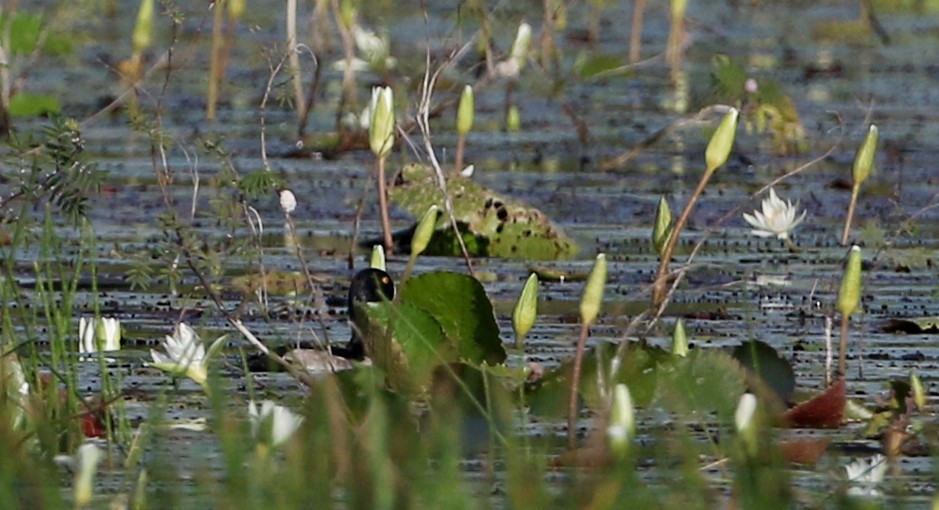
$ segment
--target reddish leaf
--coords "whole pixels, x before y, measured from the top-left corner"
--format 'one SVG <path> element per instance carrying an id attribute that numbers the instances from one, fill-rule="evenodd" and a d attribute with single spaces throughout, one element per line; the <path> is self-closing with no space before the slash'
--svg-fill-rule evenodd
<path id="1" fill-rule="evenodd" d="M 783 422 L 792 428 L 839 428 L 844 416 L 844 410 L 846 403 L 846 380 L 842 377 L 836 380 L 825 392 L 788 410 L 783 416 Z"/>
<path id="2" fill-rule="evenodd" d="M 825 452 L 830 441 L 825 438 L 805 438 L 791 440 L 781 443 L 779 446 L 780 453 L 787 462 L 797 464 L 814 465 Z"/>

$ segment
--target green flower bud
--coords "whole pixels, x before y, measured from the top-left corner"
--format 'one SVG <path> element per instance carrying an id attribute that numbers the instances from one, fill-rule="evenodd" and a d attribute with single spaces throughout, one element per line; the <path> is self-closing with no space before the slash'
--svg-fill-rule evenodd
<path id="1" fill-rule="evenodd" d="M 588 277 L 580 304 L 580 313 L 582 322 L 587 325 L 591 325 L 596 319 L 598 315 L 602 304 L 604 291 L 607 277 L 607 266 L 604 253 L 601 253 L 597 255 L 592 271 Z"/>
<path id="2" fill-rule="evenodd" d="M 507 113 L 506 124 L 506 130 L 509 132 L 516 132 L 520 131 L 521 125 L 520 115 L 518 107 L 515 105 L 511 105 Z"/>
<path id="3" fill-rule="evenodd" d="M 412 239 L 411 248 L 411 255 L 415 257 L 421 254 L 427 247 L 431 239 L 435 229 L 438 214 L 438 207 L 432 204 L 420 220 L 416 228 Z"/>
<path id="4" fill-rule="evenodd" d="M 706 149 L 706 160 L 707 172 L 712 172 L 724 164 L 729 156 L 734 142 L 739 112 L 736 108 L 731 108 L 729 112 L 725 115 L 712 136 Z"/>
<path id="5" fill-rule="evenodd" d="M 246 0 L 227 0 L 228 14 L 231 19 L 240 19 L 244 12 L 246 7 Z"/>
<path id="6" fill-rule="evenodd" d="M 672 353 L 677 356 L 683 357 L 687 356 L 688 350 L 688 343 L 686 331 L 682 319 L 677 319 L 673 333 Z"/>
<path id="7" fill-rule="evenodd" d="M 391 150 L 394 144 L 394 132 L 395 124 L 393 104 L 393 93 L 391 87 L 375 87 L 372 91 L 370 106 L 371 114 L 369 128 L 370 149 L 377 157 L 385 157 Z"/>
<path id="8" fill-rule="evenodd" d="M 135 26 L 132 35 L 132 46 L 134 54 L 140 54 L 152 44 L 152 38 L 154 19 L 154 0 L 142 0 L 138 12 Z"/>
<path id="9" fill-rule="evenodd" d="M 471 130 L 474 119 L 474 96 L 473 89 L 470 85 L 466 85 L 460 97 L 457 114 L 457 132 L 461 135 L 466 135 Z"/>
<path id="10" fill-rule="evenodd" d="M 854 185 L 858 186 L 866 180 L 869 176 L 873 165 L 873 161 L 876 151 L 878 136 L 878 129 L 875 125 L 871 125 L 865 138 L 856 155 L 853 166 L 853 175 Z"/>
<path id="11" fill-rule="evenodd" d="M 672 230 L 672 216 L 670 208 L 665 197 L 661 197 L 658 206 L 656 214 L 652 238 L 653 246 L 657 253 L 661 256 L 671 234 Z"/>
<path id="12" fill-rule="evenodd" d="M 910 375 L 910 383 L 913 400 L 918 410 L 923 411 L 926 405 L 926 394 L 925 389 L 919 376 L 914 371 Z"/>
<path id="13" fill-rule="evenodd" d="M 531 273 L 528 278 L 517 301 L 513 312 L 512 323 L 518 344 L 521 346 L 522 341 L 534 325 L 537 313 L 538 295 L 538 287 L 539 281 L 536 273 Z"/>
<path id="14" fill-rule="evenodd" d="M 627 452 L 631 438 L 635 436 L 635 424 L 634 411 L 630 393 L 627 386 L 621 383 L 615 386 L 614 391 L 609 423 L 607 430 L 607 436 L 610 443 L 611 449 L 617 456 L 622 456 Z"/>
<path id="15" fill-rule="evenodd" d="M 861 285 L 861 248 L 855 244 L 851 249 L 847 263 L 840 286 L 836 304 L 836 309 L 844 316 L 849 316 L 856 311 L 860 301 Z"/>
<path id="16" fill-rule="evenodd" d="M 370 261 L 370 267 L 375 269 L 386 270 L 386 265 L 385 254 L 383 246 L 381 243 L 373 245 Z"/>

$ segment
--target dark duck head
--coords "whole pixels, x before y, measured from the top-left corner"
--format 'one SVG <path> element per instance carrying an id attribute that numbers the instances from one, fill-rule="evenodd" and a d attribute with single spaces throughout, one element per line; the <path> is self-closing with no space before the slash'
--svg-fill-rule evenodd
<path id="1" fill-rule="evenodd" d="M 364 340 L 361 335 L 367 330 L 368 318 L 361 310 L 362 304 L 380 302 L 393 299 L 395 294 L 394 282 L 386 272 L 378 269 L 370 268 L 359 271 L 352 279 L 348 293 L 347 301 L 350 327 L 352 331 L 351 338 L 345 346 L 335 346 L 331 348 L 331 353 L 315 347 L 308 342 L 297 344 L 279 346 L 272 350 L 289 361 L 304 365 L 311 369 L 335 370 L 353 367 L 347 360 L 362 360 L 366 356 Z M 280 371 L 284 368 L 264 354 L 257 354 L 249 358 L 248 367 L 250 371 Z"/>

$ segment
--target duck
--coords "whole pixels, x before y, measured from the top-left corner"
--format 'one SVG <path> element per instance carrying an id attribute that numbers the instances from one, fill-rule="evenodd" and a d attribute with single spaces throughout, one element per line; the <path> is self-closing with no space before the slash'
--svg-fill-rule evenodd
<path id="1" fill-rule="evenodd" d="M 368 268 L 358 271 L 351 280 L 347 300 L 350 327 L 352 331 L 350 339 L 345 345 L 335 346 L 325 349 L 306 341 L 295 344 L 279 346 L 271 350 L 287 361 L 304 367 L 311 372 L 334 372 L 354 368 L 356 362 L 368 364 L 367 352 L 362 332 L 366 330 L 368 319 L 361 307 L 363 303 L 376 303 L 395 299 L 395 284 L 390 275 L 381 269 Z M 284 371 L 283 367 L 265 354 L 259 353 L 249 357 L 247 361 L 248 370 L 253 372 Z"/>

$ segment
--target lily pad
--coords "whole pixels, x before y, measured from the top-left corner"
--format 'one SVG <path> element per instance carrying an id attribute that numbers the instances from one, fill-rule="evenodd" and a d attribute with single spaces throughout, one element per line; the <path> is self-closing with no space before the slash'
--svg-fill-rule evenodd
<path id="1" fill-rule="evenodd" d="M 427 312 L 437 321 L 461 360 L 477 364 L 485 362 L 491 365 L 499 364 L 505 361 L 506 353 L 499 335 L 500 330 L 496 322 L 492 306 L 481 284 L 475 279 L 469 276 L 453 272 L 437 271 L 410 278 L 401 291 L 402 302 L 415 306 Z"/>
<path id="2" fill-rule="evenodd" d="M 935 334 L 939 333 L 939 317 L 922 317 L 918 318 L 896 319 L 890 319 L 880 326 L 881 331 L 888 333 L 925 334 Z"/>
<path id="3" fill-rule="evenodd" d="M 788 360 L 779 355 L 778 351 L 768 344 L 758 340 L 744 342 L 733 350 L 732 355 L 740 364 L 762 380 L 779 398 L 781 402 L 789 402 L 796 387 L 795 375 L 792 367 Z"/>
<path id="4" fill-rule="evenodd" d="M 732 416 L 737 406 L 740 395 L 744 393 L 746 376 L 744 370 L 737 361 L 727 353 L 715 350 L 696 349 L 689 352 L 687 357 L 677 359 L 670 367 L 659 370 L 657 400 L 666 409 L 680 413 L 705 413 L 716 412 L 718 416 L 726 418 Z"/>
<path id="5" fill-rule="evenodd" d="M 374 365 L 385 373 L 389 388 L 400 392 L 414 394 L 426 392 L 432 379 L 433 371 L 436 366 L 454 361 L 458 358 L 451 348 L 438 321 L 428 312 L 413 304 L 401 301 L 397 306 L 393 302 L 371 303 L 367 310 L 369 321 L 367 330 L 364 335 L 367 351 Z"/>
<path id="6" fill-rule="evenodd" d="M 628 385 L 633 400 L 638 407 L 646 406 L 653 400 L 658 382 L 657 374 L 660 365 L 671 363 L 676 358 L 662 349 L 651 346 L 643 342 L 634 342 L 629 345 L 616 379 L 612 384 L 621 383 Z M 532 414 L 543 416 L 563 416 L 567 414 L 573 362 L 569 361 L 547 373 L 537 381 L 526 385 L 526 401 Z M 583 361 L 579 391 L 583 402 L 588 408 L 598 409 L 605 405 L 599 390 L 598 375 L 598 367 L 604 367 L 608 374 L 608 368 L 617 348 L 615 344 L 601 343 L 586 353 Z"/>
<path id="7" fill-rule="evenodd" d="M 579 250 L 577 244 L 539 210 L 491 191 L 460 175 L 452 175 L 447 177 L 447 185 L 457 221 L 464 224 L 470 233 L 487 241 L 477 243 L 480 250 L 472 255 L 532 260 L 552 260 L 571 257 Z M 445 208 L 434 171 L 422 165 L 406 165 L 401 172 L 402 182 L 389 190 L 389 195 L 392 201 L 418 218 L 432 205 Z M 449 230 L 449 219 L 443 214 L 438 221 L 437 229 Z"/>

